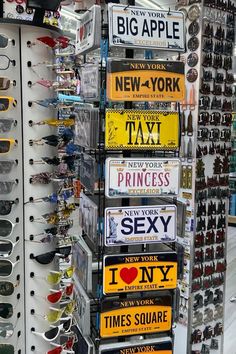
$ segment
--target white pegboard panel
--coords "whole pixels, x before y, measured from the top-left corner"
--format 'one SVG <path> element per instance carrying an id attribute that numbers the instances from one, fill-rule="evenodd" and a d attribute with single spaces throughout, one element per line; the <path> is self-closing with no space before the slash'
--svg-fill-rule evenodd
<path id="1" fill-rule="evenodd" d="M 0 76 L 10 78 L 11 84 L 9 89 L 5 91 L 0 91 L 0 96 L 10 96 L 17 100 L 17 106 L 5 112 L 0 112 L 0 119 L 12 119 L 17 122 L 16 126 L 12 128 L 10 132 L 0 134 L 0 138 L 12 138 L 17 140 L 17 145 L 7 154 L 0 157 L 1 161 L 13 159 L 18 162 L 13 168 L 10 174 L 0 174 L 0 181 L 13 181 L 17 179 L 18 183 L 14 185 L 11 194 L 0 194 L 0 200 L 15 200 L 17 197 L 19 201 L 18 205 L 13 205 L 10 213 L 6 216 L 0 215 L 0 219 L 7 219 L 16 225 L 12 233 L 7 239 L 11 240 L 14 243 L 19 237 L 19 241 L 10 257 L 3 259 L 10 259 L 13 263 L 19 258 L 19 262 L 16 266 L 11 276 L 7 277 L 0 277 L 0 281 L 10 281 L 16 285 L 13 295 L 6 297 L 0 296 L 0 302 L 5 302 L 13 305 L 13 316 L 7 320 L 0 320 L 0 323 L 12 323 L 14 327 L 13 335 L 7 339 L 0 337 L 0 344 L 3 343 L 14 345 L 15 353 L 25 353 L 24 321 L 24 258 L 23 207 L 23 183 L 22 144 L 21 100 L 21 82 L 20 59 L 19 31 L 18 27 L 4 24 L 0 24 L 0 33 L 6 36 L 11 40 L 6 48 L 0 48 L 0 55 L 7 55 L 11 60 L 15 60 L 15 66 L 10 65 L 7 70 L 0 70 Z M 15 80 L 15 86 L 11 85 Z"/>
<path id="2" fill-rule="evenodd" d="M 30 221 L 31 217 L 36 218 L 40 218 L 43 214 L 51 212 L 56 208 L 50 203 L 27 203 L 31 197 L 36 198 L 45 197 L 55 191 L 55 187 L 51 182 L 46 185 L 39 184 L 33 185 L 29 182 L 32 175 L 42 172 L 52 172 L 53 168 L 49 165 L 37 164 L 30 165 L 29 160 L 39 160 L 43 157 L 52 157 L 57 155 L 57 149 L 48 145 L 38 146 L 29 146 L 29 140 L 34 139 L 38 139 L 53 134 L 57 134 L 57 129 L 46 125 L 30 127 L 29 121 L 37 122 L 47 119 L 57 118 L 57 111 L 53 109 L 40 106 L 33 101 L 52 97 L 56 97 L 54 91 L 46 88 L 36 83 L 40 78 L 55 81 L 56 77 L 54 72 L 43 63 L 47 62 L 52 63 L 54 59 L 53 50 L 45 45 L 37 41 L 37 37 L 50 36 L 54 37 L 56 33 L 52 33 L 45 29 L 33 27 L 23 26 L 21 32 L 22 67 L 23 113 L 24 158 L 24 175 L 25 227 L 25 269 L 26 285 L 25 289 L 26 305 L 26 353 L 45 353 L 52 348 L 49 343 L 31 333 L 31 328 L 35 328 L 36 332 L 43 332 L 50 329 L 50 325 L 42 316 L 47 313 L 51 305 L 46 301 L 46 297 L 50 292 L 51 286 L 47 283 L 45 279 L 50 270 L 58 270 L 58 263 L 55 261 L 48 265 L 42 265 L 29 258 L 31 254 L 37 255 L 52 251 L 55 247 L 54 243 L 36 243 L 30 241 L 30 236 L 41 233 L 44 229 L 52 227 L 49 225 Z M 28 65 L 29 60 L 33 66 L 33 70 Z M 28 81 L 30 81 L 34 84 L 29 88 Z M 34 102 L 30 108 L 28 104 L 29 101 Z M 36 275 L 33 279 L 30 275 L 32 272 Z M 31 296 L 33 290 L 35 295 Z M 33 45 L 28 45 L 30 41 Z M 35 314 L 30 313 L 33 310 Z"/>

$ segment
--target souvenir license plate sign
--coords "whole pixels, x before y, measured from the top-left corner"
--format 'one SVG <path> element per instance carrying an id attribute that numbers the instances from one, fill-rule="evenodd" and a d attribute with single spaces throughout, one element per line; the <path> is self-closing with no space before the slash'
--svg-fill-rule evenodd
<path id="1" fill-rule="evenodd" d="M 167 11 L 148 9 L 141 7 L 137 7 L 118 5 L 109 4 L 108 12 L 109 10 L 110 30 L 109 41 L 111 46 L 119 46 L 132 48 L 134 47 L 141 48 L 160 49 L 180 51 L 184 51 L 185 46 L 184 39 L 184 15 L 182 12 L 172 11 L 171 12 Z"/>
<path id="2" fill-rule="evenodd" d="M 111 337 L 137 335 L 148 333 L 153 333 L 169 331 L 171 329 L 172 321 L 172 315 L 171 300 L 170 296 L 161 296 L 161 295 L 156 298 L 138 299 L 116 300 L 104 301 L 102 304 L 100 319 L 100 333 L 102 338 L 107 338 Z"/>
<path id="3" fill-rule="evenodd" d="M 107 197 L 112 198 L 141 197 L 147 196 L 152 197 L 163 195 L 178 195 L 179 190 L 180 162 L 178 159 L 167 160 L 152 158 L 148 159 L 136 158 L 127 158 L 123 159 L 109 158 L 106 160 L 105 177 L 105 193 Z"/>
<path id="4" fill-rule="evenodd" d="M 107 149 L 146 149 L 154 150 L 161 149 L 177 149 L 179 146 L 179 116 L 177 112 L 154 111 L 142 110 L 106 110 L 105 148 Z"/>
<path id="5" fill-rule="evenodd" d="M 76 54 L 84 54 L 89 51 L 99 48 L 100 44 L 101 32 L 101 25 L 100 27 L 101 19 L 101 7 L 97 5 L 94 5 L 86 12 L 81 16 L 77 26 L 76 39 Z"/>
<path id="6" fill-rule="evenodd" d="M 161 242 L 175 241 L 176 237 L 176 205 L 162 205 L 160 206 L 150 206 L 109 208 L 105 209 L 105 245 L 108 246 L 127 244 L 154 243 Z"/>
<path id="7" fill-rule="evenodd" d="M 160 253 L 140 254 L 118 255 L 109 255 L 104 257 L 103 274 L 103 292 L 105 295 L 110 294 L 135 292 L 139 291 L 141 292 L 176 288 L 177 284 L 177 254 L 174 252 L 158 252 Z"/>
<path id="8" fill-rule="evenodd" d="M 184 63 L 176 61 L 155 61 L 151 60 L 117 59 L 108 59 L 107 72 L 107 99 L 115 101 L 171 101 L 171 102 L 184 100 L 185 96 L 185 86 Z"/>
<path id="9" fill-rule="evenodd" d="M 171 354 L 174 352 L 172 351 L 173 347 L 171 341 L 166 340 L 162 341 L 159 338 L 159 342 L 157 339 L 150 339 L 148 340 L 142 340 L 142 345 L 136 345 L 132 342 L 114 343 L 105 345 L 101 345 L 99 348 L 99 354 L 139 354 L 143 353 L 150 354 Z"/>

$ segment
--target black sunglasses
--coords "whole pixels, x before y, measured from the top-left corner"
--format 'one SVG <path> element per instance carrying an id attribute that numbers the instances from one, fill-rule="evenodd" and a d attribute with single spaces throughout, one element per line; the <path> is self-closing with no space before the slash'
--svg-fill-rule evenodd
<path id="1" fill-rule="evenodd" d="M 53 251 L 49 252 L 36 256 L 33 254 L 30 255 L 30 259 L 34 259 L 35 260 L 39 263 L 43 265 L 45 265 L 49 264 L 54 260 L 55 256 L 58 256 L 62 258 L 68 258 L 71 252 L 71 246 L 67 246 L 65 247 L 57 248 Z"/>
<path id="2" fill-rule="evenodd" d="M 18 204 L 19 200 L 17 199 L 13 201 L 5 200 L 0 200 L 0 215 L 5 215 L 3 216 L 10 214 L 12 209 L 12 207 L 14 204 Z"/>

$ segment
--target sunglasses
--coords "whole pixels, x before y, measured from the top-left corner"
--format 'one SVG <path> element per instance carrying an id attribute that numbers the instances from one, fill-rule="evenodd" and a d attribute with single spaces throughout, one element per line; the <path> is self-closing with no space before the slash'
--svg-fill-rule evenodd
<path id="1" fill-rule="evenodd" d="M 15 126 L 17 125 L 17 121 L 12 119 L 0 119 L 0 133 L 7 133 L 11 131 L 13 125 Z"/>
<path id="2" fill-rule="evenodd" d="M 61 282 L 63 278 L 66 279 L 71 279 L 74 273 L 75 269 L 75 267 L 71 266 L 66 269 L 62 271 L 49 271 L 51 272 L 47 275 L 46 280 L 50 285 L 57 285 Z M 42 279 L 46 279 L 38 276 L 35 276 L 33 272 L 31 275 L 31 277 L 33 277 Z"/>
<path id="3" fill-rule="evenodd" d="M 13 345 L 9 344 L 0 344 L 0 353 L 3 354 L 13 354 L 15 353 L 15 349 L 14 349 Z"/>
<path id="4" fill-rule="evenodd" d="M 76 120 L 68 118 L 70 119 L 61 120 L 55 119 L 50 119 L 44 120 L 40 122 L 35 123 L 31 121 L 29 123 L 30 126 L 41 125 L 47 125 L 55 127 L 59 127 L 61 126 L 68 127 L 73 126 L 75 125 L 75 121 Z M 1 104 L 1 100 L 0 102 Z"/>
<path id="5" fill-rule="evenodd" d="M 62 201 L 66 201 L 74 195 L 74 192 L 71 190 L 65 190 L 59 193 L 51 193 L 53 194 L 46 196 L 48 197 L 39 198 L 30 200 L 30 202 L 36 203 L 41 202 L 47 202 L 51 203 L 56 204 Z"/>
<path id="6" fill-rule="evenodd" d="M 4 34 L 0 34 L 0 48 L 3 49 L 7 48 L 8 45 L 11 41 L 13 45 L 15 44 L 15 40 L 9 38 L 5 35 Z"/>
<path id="7" fill-rule="evenodd" d="M 17 103 L 17 102 L 13 97 L 7 96 L 0 96 L 0 111 L 4 112 L 9 110 L 10 109 L 10 105 L 13 105 L 11 106 L 16 107 Z"/>
<path id="8" fill-rule="evenodd" d="M 7 154 L 13 147 L 14 146 L 18 143 L 17 142 L 15 139 L 6 139 L 0 138 L 0 154 Z M 1 108 L 0 110 L 1 112 Z"/>
<path id="9" fill-rule="evenodd" d="M 51 294 L 47 295 L 47 300 L 49 303 L 56 304 L 60 302 L 63 296 L 67 296 L 68 297 L 72 295 L 73 294 L 74 284 L 72 283 L 73 284 L 66 285 L 63 289 L 57 290 L 50 290 Z"/>
<path id="10" fill-rule="evenodd" d="M 7 55 L 1 54 L 0 55 L 0 70 L 5 70 L 9 69 L 10 64 L 12 64 L 14 67 L 16 64 L 15 60 L 11 60 Z"/>
<path id="11" fill-rule="evenodd" d="M 70 40 L 69 38 L 62 36 L 60 36 L 55 39 L 51 37 L 47 36 L 42 36 L 44 37 L 40 37 L 36 38 L 37 41 L 48 46 L 49 47 L 53 49 L 58 48 L 63 48 L 63 49 L 68 47 Z M 29 48 L 30 47 L 37 44 L 37 42 L 28 42 L 27 44 Z"/>
<path id="12" fill-rule="evenodd" d="M 13 315 L 13 309 L 14 309 L 12 305 L 13 304 L 7 303 L 0 303 L 0 318 L 3 319 L 8 319 L 12 317 Z"/>
<path id="13" fill-rule="evenodd" d="M 74 351 L 70 351 L 73 347 L 74 345 L 78 340 L 76 335 L 74 335 L 67 339 L 67 341 L 62 345 L 58 346 L 58 344 L 53 343 L 49 343 L 52 345 L 57 347 L 47 352 L 47 354 L 56 354 L 75 353 Z"/>
<path id="14" fill-rule="evenodd" d="M 19 242 L 19 238 L 18 236 L 15 243 L 11 242 L 13 241 L 7 240 L 0 240 L 0 257 L 9 257 L 11 256 L 13 252 L 15 247 L 16 247 Z"/>
<path id="15" fill-rule="evenodd" d="M 13 335 L 14 331 L 14 327 L 12 323 L 7 323 L 1 322 L 0 325 L 0 338 L 8 339 L 9 338 Z"/>
<path id="16" fill-rule="evenodd" d="M 33 328 L 31 329 L 32 333 L 42 338 L 46 341 L 51 342 L 55 340 L 58 336 L 62 330 L 67 333 L 68 332 L 70 331 L 72 324 L 72 317 L 68 317 L 70 318 L 64 318 L 62 319 L 66 321 L 64 323 L 59 325 L 59 326 L 51 328 L 51 329 L 43 333 L 36 332 Z"/>
<path id="17" fill-rule="evenodd" d="M 16 86 L 16 81 L 12 81 L 6 77 L 0 77 L 0 90 L 7 90 L 9 89 L 11 85 Z"/>
<path id="18" fill-rule="evenodd" d="M 54 251 L 49 252 L 36 256 L 35 257 L 32 253 L 29 258 L 35 260 L 39 263 L 43 265 L 51 264 L 50 263 L 54 261 L 55 256 L 57 256 L 64 259 L 68 258 L 71 253 L 71 246 L 68 246 L 64 247 L 58 248 Z"/>
<path id="19" fill-rule="evenodd" d="M 14 185 L 18 184 L 18 180 L 14 180 L 16 181 L 0 181 L 0 194 L 7 194 L 11 193 Z"/>
<path id="20" fill-rule="evenodd" d="M 18 160 L 0 160 L 0 174 L 9 174 L 12 170 L 13 166 L 18 164 Z"/>
<path id="21" fill-rule="evenodd" d="M 13 224 L 10 220 L 6 219 L 0 219 L 0 237 L 10 237 L 12 235 L 14 228 L 16 225 L 17 224 Z"/>
<path id="22" fill-rule="evenodd" d="M 3 277 L 10 277 L 12 274 L 14 270 L 14 269 L 19 262 L 19 260 L 17 260 L 14 264 L 12 261 L 8 260 L 0 259 L 0 276 Z"/>
<path id="23" fill-rule="evenodd" d="M 49 308 L 49 312 L 45 315 L 43 316 L 39 314 L 36 314 L 34 315 L 42 317 L 51 324 L 54 324 L 61 320 L 63 314 L 65 314 L 67 316 L 71 315 L 74 312 L 76 303 L 74 300 L 70 302 L 64 307 L 65 308 L 59 309 L 51 307 Z M 0 315 L 1 317 L 1 313 L 0 311 Z M 1 311 L 1 306 L 0 309 Z"/>
<path id="24" fill-rule="evenodd" d="M 14 201 L 4 200 L 0 200 L 0 215 L 4 216 L 10 214 L 12 209 L 12 205 L 17 204 L 18 204 L 19 201 L 18 198 Z"/>
<path id="25" fill-rule="evenodd" d="M 0 296 L 11 296 L 14 292 L 15 288 L 19 285 L 19 283 L 15 284 L 11 283 L 13 282 L 7 281 L 0 281 Z"/>

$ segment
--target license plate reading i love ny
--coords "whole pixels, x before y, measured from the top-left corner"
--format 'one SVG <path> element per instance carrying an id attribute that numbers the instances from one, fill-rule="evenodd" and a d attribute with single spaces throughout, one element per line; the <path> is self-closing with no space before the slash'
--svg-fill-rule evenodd
<path id="1" fill-rule="evenodd" d="M 109 255 L 104 257 L 103 266 L 103 292 L 105 295 L 123 293 L 152 291 L 166 289 L 175 289 L 177 285 L 177 253 L 169 251 L 171 252 L 165 252 L 142 254 L 116 255 Z"/>
<path id="2" fill-rule="evenodd" d="M 126 300 L 108 300 L 103 302 L 102 305 L 100 319 L 100 333 L 102 338 L 112 338 L 110 337 L 137 335 L 147 333 L 155 333 L 168 331 L 171 329 L 172 321 L 171 297 L 160 295 L 158 297 L 152 298 L 144 298 L 136 299 L 130 298 Z"/>

